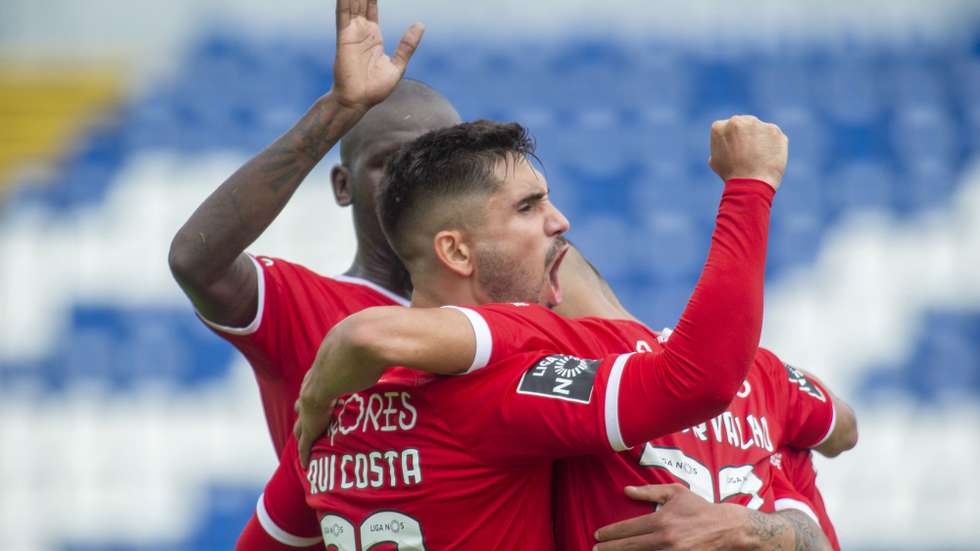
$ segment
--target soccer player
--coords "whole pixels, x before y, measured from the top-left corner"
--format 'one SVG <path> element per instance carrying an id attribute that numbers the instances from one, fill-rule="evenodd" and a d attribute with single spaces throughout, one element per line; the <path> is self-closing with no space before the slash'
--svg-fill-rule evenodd
<path id="1" fill-rule="evenodd" d="M 682 481 L 699 494 L 685 500 L 677 487 L 644 488 L 630 492 L 639 499 L 651 494 L 671 504 L 666 512 L 617 524 L 605 530 L 604 537 L 623 535 L 627 538 L 599 548 L 702 549 L 717 548 L 778 549 L 788 544 L 800 549 L 827 549 L 827 542 L 818 532 L 816 506 L 785 479 L 776 447 L 814 447 L 829 456 L 854 446 L 857 433 L 852 411 L 818 381 L 782 363 L 772 353 L 762 349 L 730 409 L 709 423 L 652 441 L 629 452 L 564 459 L 557 464 L 554 509 L 557 540 L 559 549 L 592 549 L 596 529 L 604 523 L 644 513 L 645 505 L 625 500 L 619 491 L 625 485 Z M 438 327 L 416 329 L 420 316 L 449 325 L 453 316 L 448 312 L 409 310 L 387 313 L 374 330 L 396 344 L 372 345 L 404 358 L 428 356 L 420 365 L 451 361 L 447 351 L 469 350 L 457 358 L 457 368 L 442 373 L 458 371 L 470 366 L 473 355 L 489 358 L 504 357 L 526 346 L 554 347 L 573 354 L 595 353 L 593 336 L 602 335 L 603 352 L 656 351 L 668 333 L 658 335 L 636 321 L 585 259 L 572 248 L 559 269 L 564 300 L 558 310 L 570 317 L 591 315 L 618 321 L 581 320 L 591 326 L 585 334 L 573 324 L 561 323 L 552 312 L 529 305 L 494 305 L 465 309 L 473 330 L 454 331 Z M 574 358 L 554 356 L 553 368 L 538 381 L 562 385 L 568 399 L 578 390 Z M 669 515 L 682 506 L 688 514 L 679 521 Z M 747 506 L 707 505 L 715 500 Z M 361 365 L 343 364 L 343 369 L 359 370 Z M 780 512 L 769 516 L 750 509 Z M 691 509 L 697 513 L 698 522 L 692 522 Z M 457 346 L 453 339 L 460 339 L 466 346 Z M 366 311 L 361 317 L 382 312 Z"/>
<path id="2" fill-rule="evenodd" d="M 531 375 L 547 368 L 548 350 L 518 354 L 465 377 L 434 377 L 404 368 L 390 369 L 377 384 L 336 404 L 333 427 L 316 443 L 308 460 L 296 461 L 289 445 L 263 498 L 262 528 L 272 541 L 284 534 L 307 537 L 277 523 L 295 517 L 278 508 L 278 489 L 284 484 L 306 488 L 308 504 L 317 509 L 325 544 L 364 550 L 381 541 L 395 542 L 403 549 L 554 549 L 551 515 L 551 464 L 554 457 L 617 450 L 711 417 L 724 409 L 742 382 L 756 348 L 761 319 L 761 295 L 769 204 L 786 164 L 786 139 L 777 128 L 750 117 L 736 117 L 712 127 L 712 165 L 726 183 L 704 273 L 674 333 L 661 352 L 586 360 L 570 368 L 582 376 L 571 400 L 555 399 L 568 389 L 542 386 Z M 556 278 L 567 222 L 548 200 L 546 181 L 530 164 L 531 144 L 519 126 L 477 122 L 430 133 L 402 149 L 390 163 L 380 206 L 382 225 L 413 277 L 413 306 L 514 300 L 556 304 L 561 296 Z M 379 335 L 351 333 L 357 314 L 335 327 L 324 341 L 317 362 L 355 364 L 369 371 L 385 359 L 362 357 L 366 337 L 375 344 Z M 301 434 L 316 434 L 333 400 L 310 404 L 306 395 L 300 417 Z M 454 311 L 455 323 L 467 329 L 465 312 Z M 309 385 L 319 387 L 318 370 L 310 370 Z"/>
<path id="3" fill-rule="evenodd" d="M 374 198 L 384 162 L 399 146 L 428 131 L 459 123 L 459 115 L 448 101 L 423 83 L 401 80 L 407 64 L 422 36 L 422 26 L 410 27 L 392 57 L 385 57 L 378 23 L 377 1 L 356 2 L 338 1 L 338 33 L 333 85 L 290 130 L 245 164 L 206 199 L 174 237 L 169 256 L 172 273 L 194 305 L 201 320 L 242 352 L 254 369 L 272 442 L 278 456 L 296 420 L 293 408 L 303 378 L 327 330 L 349 314 L 370 306 L 406 304 L 410 286 L 404 267 L 389 246 L 377 221 Z M 345 275 L 329 278 L 282 259 L 247 254 L 243 252 L 274 220 L 306 176 L 342 136 L 339 165 L 332 168 L 331 177 L 337 204 L 352 207 L 358 251 Z"/>

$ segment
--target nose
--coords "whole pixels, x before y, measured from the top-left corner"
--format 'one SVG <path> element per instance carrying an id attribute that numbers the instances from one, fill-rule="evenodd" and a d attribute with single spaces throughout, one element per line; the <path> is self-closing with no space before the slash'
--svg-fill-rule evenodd
<path id="1" fill-rule="evenodd" d="M 549 204 L 550 211 L 546 221 L 546 231 L 548 236 L 556 236 L 566 233 L 570 228 L 570 224 L 568 220 L 561 211 L 557 209 L 554 205 Z"/>

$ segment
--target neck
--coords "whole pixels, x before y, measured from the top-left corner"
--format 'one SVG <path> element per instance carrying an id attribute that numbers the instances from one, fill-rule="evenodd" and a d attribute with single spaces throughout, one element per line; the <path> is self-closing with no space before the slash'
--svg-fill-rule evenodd
<path id="1" fill-rule="evenodd" d="M 423 277 L 416 280 L 425 283 L 421 285 L 417 285 L 413 290 L 411 297 L 411 304 L 415 307 L 439 307 L 447 305 L 479 305 L 486 301 L 481 301 L 471 286 L 469 281 L 446 276 L 443 273 L 443 277 Z"/>
<path id="2" fill-rule="evenodd" d="M 357 236 L 357 248 L 353 262 L 344 275 L 361 278 L 367 280 L 406 298 L 411 295 L 411 286 L 408 275 L 401 262 L 385 241 L 378 243 L 377 239 L 369 238 L 358 231 Z"/>

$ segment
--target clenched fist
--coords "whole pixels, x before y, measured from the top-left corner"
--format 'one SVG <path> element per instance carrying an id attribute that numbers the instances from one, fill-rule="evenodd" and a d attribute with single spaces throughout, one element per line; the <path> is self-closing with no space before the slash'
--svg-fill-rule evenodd
<path id="1" fill-rule="evenodd" d="M 709 160 L 710 167 L 725 181 L 735 178 L 762 180 L 777 190 L 785 171 L 788 157 L 788 139 L 777 125 L 764 122 L 753 116 L 739 115 L 726 120 L 714 122 L 711 128 L 711 156 Z"/>

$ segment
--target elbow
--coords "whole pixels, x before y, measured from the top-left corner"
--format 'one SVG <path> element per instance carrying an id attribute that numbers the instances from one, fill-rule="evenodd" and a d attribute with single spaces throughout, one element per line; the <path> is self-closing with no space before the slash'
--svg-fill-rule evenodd
<path id="1" fill-rule="evenodd" d="M 716 413 L 720 413 L 729 407 L 732 401 L 743 385 L 745 377 L 744 371 L 739 378 L 713 376 L 706 381 L 702 386 L 701 399 L 703 403 L 711 406 Z M 722 373 L 721 369 L 714 371 L 714 373 Z"/>
<path id="2" fill-rule="evenodd" d="M 853 449 L 857 445 L 859 438 L 858 428 L 856 420 L 852 411 L 841 433 L 840 444 L 840 453 Z"/>
<path id="3" fill-rule="evenodd" d="M 838 412 L 838 417 L 833 432 L 827 442 L 816 448 L 818 452 L 829 458 L 833 458 L 838 456 L 844 452 L 853 449 L 858 444 L 859 436 L 856 417 L 850 407 L 843 403 L 839 403 Z"/>
<path id="4" fill-rule="evenodd" d="M 175 280 L 182 286 L 193 286 L 196 272 L 196 264 L 194 256 L 178 234 L 173 240 L 170 246 L 168 257 L 168 262 L 171 273 Z"/>
<path id="5" fill-rule="evenodd" d="M 689 394 L 689 404 L 698 411 L 697 417 L 693 424 L 716 417 L 728 409 L 738 390 L 741 385 L 720 384 L 716 381 L 706 381 L 697 391 Z"/>

